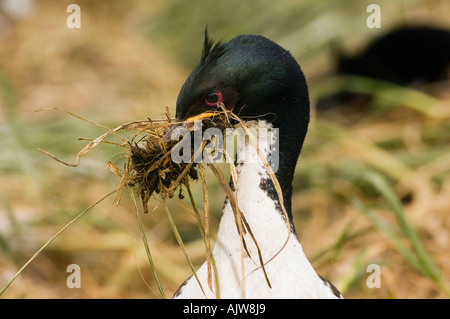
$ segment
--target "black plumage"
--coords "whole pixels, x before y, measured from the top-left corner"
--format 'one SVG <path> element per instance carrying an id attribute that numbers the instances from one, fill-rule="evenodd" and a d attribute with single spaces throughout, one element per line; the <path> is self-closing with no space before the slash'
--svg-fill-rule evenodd
<path id="1" fill-rule="evenodd" d="M 279 130 L 279 168 L 276 175 L 282 189 L 286 209 L 290 217 L 291 215 L 292 178 L 300 151 L 307 131 L 309 120 L 309 100 L 307 84 L 301 68 L 289 52 L 270 40 L 262 36 L 248 35 L 240 35 L 225 43 L 221 41 L 214 44 L 205 32 L 204 45 L 200 62 L 191 73 L 181 89 L 177 102 L 176 116 L 179 121 L 212 109 L 205 104 L 204 100 L 208 93 L 221 90 L 225 107 L 231 110 L 245 120 L 266 120 Z M 267 182 L 266 187 L 271 196 L 277 196 L 272 184 Z"/>
<path id="2" fill-rule="evenodd" d="M 293 175 L 308 127 L 310 113 L 308 89 L 302 70 L 290 53 L 277 44 L 262 36 L 240 35 L 227 42 L 212 43 L 206 31 L 201 59 L 184 84 L 177 99 L 176 117 L 179 122 L 208 116 L 209 111 L 220 108 L 219 101 L 223 103 L 226 109 L 233 112 L 248 124 L 258 128 L 278 128 L 278 149 L 272 150 L 278 152 L 279 162 L 275 175 L 281 188 L 283 203 L 279 197 L 273 182 L 263 163 L 251 160 L 245 161 L 236 167 L 236 184 L 229 182 L 236 195 L 234 201 L 245 218 L 246 232 L 241 239 L 236 227 L 236 221 L 230 198 L 226 199 L 213 253 L 220 282 L 220 295 L 229 298 L 245 297 L 256 298 L 343 298 L 335 288 L 316 273 L 304 254 L 294 230 L 291 204 Z M 214 298 L 219 290 L 207 285 L 208 267 L 206 261 L 196 272 L 196 276 L 189 277 L 175 294 L 175 298 Z M 238 142 L 236 161 L 242 153 L 255 152 L 254 146 L 244 142 Z M 257 142 L 259 146 L 265 148 L 265 156 L 269 155 L 267 144 L 274 141 L 267 138 Z M 283 205 L 289 218 L 289 225 L 282 210 Z M 245 255 L 241 248 L 245 242 Z M 258 249 L 252 242 L 258 243 Z"/>

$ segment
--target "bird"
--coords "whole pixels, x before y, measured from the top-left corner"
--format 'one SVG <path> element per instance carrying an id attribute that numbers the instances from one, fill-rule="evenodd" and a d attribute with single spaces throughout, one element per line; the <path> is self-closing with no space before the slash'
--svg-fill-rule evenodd
<path id="1" fill-rule="evenodd" d="M 176 104 L 176 120 L 181 122 L 201 118 L 201 115 L 218 109 L 220 102 L 229 111 L 239 116 L 248 127 L 256 128 L 277 129 L 277 136 L 258 139 L 258 147 L 266 156 L 271 142 L 277 138 L 278 165 L 275 175 L 283 195 L 278 193 L 274 182 L 261 159 L 239 161 L 239 155 L 247 152 L 249 157 L 254 159 L 258 156 L 255 146 L 247 141 L 238 144 L 236 164 L 237 178 L 235 182 L 230 181 L 230 185 L 235 192 L 238 205 L 255 238 L 253 242 L 249 230 L 242 235 L 247 246 L 243 253 L 241 237 L 238 232 L 230 198 L 225 199 L 216 240 L 212 253 L 216 264 L 218 280 L 208 285 L 208 265 L 206 261 L 199 269 L 184 282 L 174 294 L 173 298 L 200 299 L 217 297 L 229 299 L 252 298 L 344 298 L 331 282 L 317 274 L 303 251 L 294 226 L 292 211 L 292 184 L 294 172 L 307 131 L 310 117 L 310 106 L 308 88 L 303 72 L 291 53 L 266 37 L 259 35 L 238 35 L 227 42 L 211 40 L 206 29 L 200 61 L 188 77 L 180 90 Z"/>
<path id="2" fill-rule="evenodd" d="M 348 74 L 366 76 L 391 82 L 397 84 L 407 86 L 412 86 L 431 83 L 448 80 L 450 76 L 449 70 L 450 66 L 450 30 L 427 26 L 418 26 L 400 27 L 395 28 L 381 37 L 376 39 L 361 53 L 351 57 L 341 53 L 337 62 L 337 70 L 339 74 Z"/>
<path id="3" fill-rule="evenodd" d="M 440 91 L 444 92 L 448 91 L 450 76 L 450 30 L 443 28 L 422 25 L 396 27 L 369 43 L 363 51 L 352 56 L 342 52 L 337 52 L 334 57 L 335 75 L 352 76 L 360 76 L 383 81 L 406 87 L 410 87 L 424 91 L 432 95 L 436 95 L 436 90 L 429 90 L 433 87 L 437 89 L 442 86 Z M 320 97 L 317 103 L 317 109 L 321 112 L 341 106 L 346 109 L 339 112 L 355 112 L 366 109 L 372 98 L 369 94 L 357 93 L 353 90 L 346 89 L 329 96 Z"/>

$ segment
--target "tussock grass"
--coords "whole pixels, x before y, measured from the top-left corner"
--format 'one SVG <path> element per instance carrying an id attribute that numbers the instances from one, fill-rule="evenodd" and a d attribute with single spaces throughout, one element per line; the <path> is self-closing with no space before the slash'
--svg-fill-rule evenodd
<path id="1" fill-rule="evenodd" d="M 269 11 L 266 2 L 254 7 L 242 3 L 236 12 L 236 3 L 215 5 L 206 0 L 200 5 L 183 1 L 161 2 L 149 6 L 143 2 L 130 2 L 109 7 L 107 3 L 82 2 L 83 28 L 78 32 L 64 27 L 66 3 L 39 1 L 35 13 L 9 26 L 0 43 L 0 54 L 3 58 L 0 68 L 0 145 L 2 152 L 0 163 L 0 287 L 4 287 L 24 264 L 62 227 L 109 192 L 117 177 L 107 172 L 105 161 L 111 161 L 111 170 L 124 166 L 128 149 L 101 142 L 76 170 L 57 164 L 35 150 L 42 148 L 62 158 L 71 158 L 87 143 L 74 141 L 77 136 L 89 136 L 89 142 L 118 123 L 146 117 L 159 118 L 164 105 L 173 106 L 180 87 L 197 60 L 205 23 L 218 37 L 226 39 L 241 33 L 264 34 L 289 50 L 300 62 L 308 80 L 313 104 L 318 95 L 346 88 L 378 95 L 371 108 L 350 121 L 344 121 L 350 114 L 336 113 L 313 118 L 294 180 L 293 211 L 297 232 L 307 255 L 320 274 L 329 279 L 349 298 L 448 298 L 448 290 L 426 273 L 411 239 L 402 229 L 397 213 L 402 212 L 426 253 L 426 259 L 433 264 L 448 288 L 450 275 L 450 195 L 450 128 L 448 90 L 438 99 L 417 91 L 359 79 L 340 81 L 328 78 L 331 56 L 329 50 L 330 41 L 343 42 L 347 52 L 355 52 L 373 37 L 395 25 L 427 20 L 432 25 L 448 26 L 448 1 L 416 1 L 405 6 L 392 2 L 383 2 L 383 27 L 379 31 L 365 28 L 367 13 L 359 0 L 340 2 L 325 6 L 310 0 L 296 3 L 286 2 Z M 135 205 L 129 196 L 123 196 L 119 206 L 113 208 L 107 199 L 80 218 L 41 251 L 1 297 L 8 298 L 154 298 L 136 270 L 136 264 L 153 291 L 159 291 L 143 244 L 135 245 L 135 238 L 143 239 L 137 221 Z M 209 236 L 206 231 L 203 185 L 199 182 L 188 185 L 189 201 L 169 200 L 167 204 L 193 266 L 198 267 L 207 256 L 206 239 L 213 245 L 224 198 L 224 190 L 211 171 L 204 169 L 208 192 Z M 142 225 L 159 279 L 168 297 L 192 272 L 174 236 L 163 205 L 150 198 L 151 213 L 142 216 Z M 32 112 L 50 106 L 57 106 L 107 125 L 108 129 L 85 124 L 54 112 Z M 82 267 L 82 289 L 65 289 L 66 267 L 73 262 Z M 395 195 L 401 207 L 400 212 L 367 178 L 367 173 L 379 175 Z M 381 289 L 368 289 L 366 266 L 373 263 L 381 265 Z M 212 281 L 216 280 L 213 258 L 211 262 Z"/>
<path id="2" fill-rule="evenodd" d="M 340 120 L 342 115 L 332 110 L 316 119 L 312 128 L 313 135 L 303 152 L 304 160 L 298 172 L 299 180 L 303 180 L 303 189 L 313 198 L 319 195 L 327 200 L 316 211 L 337 214 L 342 221 L 328 247 L 318 251 L 312 259 L 322 269 L 328 269 L 327 264 L 332 263 L 339 269 L 339 261 L 346 263 L 337 284 L 345 295 L 351 297 L 353 293 L 364 286 L 364 279 L 368 276 L 362 268 L 372 263 L 379 264 L 388 283 L 377 290 L 364 289 L 369 293 L 400 298 L 407 296 L 406 287 L 418 286 L 428 292 L 421 296 L 449 296 L 448 268 L 444 260 L 448 255 L 443 247 L 436 249 L 436 238 L 446 238 L 449 203 L 447 199 L 449 164 L 447 160 L 450 152 L 448 135 L 449 105 L 448 98 L 436 98 L 412 89 L 362 78 L 348 80 L 358 82 L 357 86 L 349 85 L 358 93 L 369 94 L 374 97 L 368 109 L 353 117 L 353 123 L 346 119 Z M 333 92 L 343 89 L 350 90 L 345 81 L 337 87 L 318 87 L 318 91 Z M 356 258 L 352 262 L 346 257 L 350 248 Z M 402 268 L 407 275 L 405 281 L 395 268 Z M 428 138 L 438 132 L 448 131 L 437 138 Z M 366 242 L 365 246 L 355 244 L 359 241 Z M 361 221 L 358 212 L 366 219 Z M 430 229 L 429 222 L 434 225 Z"/>

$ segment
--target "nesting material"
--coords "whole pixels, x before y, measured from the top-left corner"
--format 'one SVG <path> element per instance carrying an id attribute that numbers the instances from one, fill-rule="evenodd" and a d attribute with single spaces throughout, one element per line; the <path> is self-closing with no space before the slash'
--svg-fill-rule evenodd
<path id="1" fill-rule="evenodd" d="M 113 144 L 127 149 L 125 166 L 123 170 L 108 161 L 108 166 L 112 172 L 121 178 L 116 194 L 115 201 L 118 205 L 124 191 L 128 186 L 137 187 L 137 193 L 142 199 L 144 213 L 148 213 L 148 202 L 154 193 L 158 194 L 162 199 L 173 197 L 178 189 L 181 198 L 181 188 L 184 184 L 189 191 L 189 179 L 198 180 L 200 175 L 206 196 L 206 187 L 201 168 L 195 159 L 205 147 L 207 141 L 203 139 L 203 131 L 212 127 L 217 128 L 223 131 L 227 128 L 231 128 L 235 124 L 240 124 L 249 136 L 251 142 L 254 146 L 267 170 L 277 192 L 287 222 L 288 218 L 284 205 L 280 186 L 267 160 L 260 150 L 255 139 L 245 124 L 237 115 L 226 109 L 223 104 L 219 104 L 220 109 L 213 112 L 202 113 L 183 122 L 175 122 L 170 116 L 168 109 L 165 110 L 167 119 L 139 121 L 124 124 L 111 129 L 85 119 L 70 112 L 65 112 L 91 124 L 108 129 L 106 133 L 89 142 L 78 154 L 75 164 L 68 163 L 43 150 L 39 150 L 50 157 L 68 166 L 75 167 L 79 165 L 82 156 L 101 143 Z M 242 281 L 246 282 L 243 270 L 244 252 L 251 257 L 246 247 L 244 234 L 248 233 L 256 246 L 261 269 L 264 274 L 267 284 L 271 287 L 270 281 L 265 270 L 265 265 L 278 255 L 285 245 L 272 258 L 264 261 L 258 244 L 249 225 L 237 204 L 234 191 L 230 187 L 220 170 L 212 162 L 208 164 L 230 200 L 238 232 L 241 238 L 241 255 Z M 192 138 L 194 134 L 202 133 L 202 139 L 200 145 L 191 144 L 190 154 L 191 160 L 186 162 L 176 163 L 171 157 L 173 148 L 178 144 L 179 140 L 171 138 L 171 132 L 177 125 L 187 129 Z M 117 133 L 122 130 L 138 130 L 130 142 L 123 138 Z M 215 265 L 210 247 L 208 244 L 206 253 L 208 265 Z M 233 182 L 237 184 L 237 175 L 234 163 L 230 163 Z M 115 143 L 104 139 L 113 134 L 123 142 Z M 211 267 L 208 267 L 208 284 L 212 290 L 212 278 Z M 206 243 L 209 243 L 209 225 L 204 233 Z M 285 243 L 289 240 L 290 230 L 290 223 L 286 222 L 288 236 Z M 245 297 L 245 284 L 243 284 L 243 294 Z M 197 120 L 201 120 L 201 125 L 196 124 Z M 207 214 L 207 207 L 205 207 L 205 218 Z M 218 290 L 216 297 L 220 297 Z"/>
<path id="2" fill-rule="evenodd" d="M 123 184 L 130 186 L 137 186 L 139 194 L 142 200 L 144 208 L 144 213 L 148 212 L 147 204 L 153 193 L 159 194 L 163 199 L 167 197 L 172 198 L 176 190 L 179 189 L 179 197 L 183 198 L 181 191 L 181 186 L 188 184 L 190 179 L 194 180 L 198 180 L 197 164 L 194 160 L 203 149 L 205 145 L 205 141 L 203 141 L 198 149 L 194 149 L 194 143 L 192 143 L 190 161 L 186 163 L 177 163 L 171 159 L 171 154 L 173 149 L 180 140 L 171 140 L 170 131 L 174 125 L 180 125 L 189 130 L 192 140 L 195 130 L 204 130 L 210 127 L 219 127 L 222 129 L 232 126 L 225 111 L 220 111 L 213 114 L 210 112 L 206 118 L 197 117 L 203 121 L 201 127 L 195 127 L 194 122 L 195 118 L 181 124 L 175 124 L 169 121 L 164 125 L 159 124 L 157 129 L 151 126 L 145 129 L 146 136 L 138 141 L 129 143 L 130 153 L 127 159 L 123 179 Z"/>
<path id="3" fill-rule="evenodd" d="M 184 163 L 177 163 L 171 160 L 172 149 L 180 140 L 171 140 L 170 130 L 177 126 L 181 126 L 189 130 L 192 138 L 195 129 L 204 130 L 211 127 L 216 127 L 222 130 L 232 126 L 229 116 L 230 112 L 223 108 L 214 112 L 203 113 L 184 122 L 175 122 L 170 116 L 168 109 L 166 109 L 166 119 L 138 121 L 121 125 L 113 129 L 109 129 L 106 133 L 93 140 L 78 153 L 76 164 L 68 163 L 41 149 L 40 151 L 61 163 L 73 167 L 79 166 L 81 157 L 100 143 L 112 143 L 104 140 L 112 134 L 122 140 L 121 144 L 113 143 L 128 149 L 123 171 L 111 162 L 107 163 L 110 170 L 121 178 L 116 198 L 118 204 L 126 186 L 137 187 L 137 193 L 142 199 L 144 213 L 148 213 L 147 204 L 153 194 L 159 194 L 161 198 L 172 198 L 178 189 L 180 198 L 184 197 L 181 193 L 181 186 L 188 184 L 190 179 L 198 181 L 197 164 L 193 160 L 203 149 L 206 141 L 202 141 L 201 149 L 194 149 L 194 143 L 192 143 L 191 154 L 191 161 Z M 116 133 L 122 130 L 138 130 L 131 141 L 127 141 Z M 71 115 L 97 126 L 104 127 L 67 111 Z M 201 120 L 201 127 L 194 127 L 195 120 Z"/>
<path id="4" fill-rule="evenodd" d="M 162 198 L 169 197 L 173 197 L 175 191 L 180 185 L 188 183 L 189 177 L 194 180 L 198 179 L 196 165 L 188 165 L 191 163 L 177 163 L 171 160 L 171 151 L 178 141 L 164 139 L 164 135 L 168 132 L 168 125 L 161 130 L 163 134 L 149 134 L 138 142 L 129 144 L 130 150 L 125 167 L 124 183 L 129 186 L 137 186 L 139 195 L 141 196 L 144 208 L 144 212 L 148 213 L 147 203 L 154 192 L 161 195 Z"/>

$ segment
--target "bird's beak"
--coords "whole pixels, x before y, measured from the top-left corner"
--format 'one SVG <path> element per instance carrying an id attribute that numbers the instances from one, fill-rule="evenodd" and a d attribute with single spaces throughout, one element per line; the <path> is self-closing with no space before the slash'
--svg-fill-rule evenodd
<path id="1" fill-rule="evenodd" d="M 197 120 L 200 120 L 211 117 L 215 115 L 217 115 L 217 113 L 209 112 L 205 112 L 198 115 L 190 117 L 185 121 L 188 122 L 193 122 Z"/>
<path id="2" fill-rule="evenodd" d="M 185 126 L 187 124 L 192 123 L 195 121 L 201 120 L 207 118 L 209 118 L 215 115 L 217 115 L 217 113 L 209 112 L 205 112 L 188 118 L 183 122 L 178 124 L 172 125 L 162 139 L 163 142 L 166 142 L 170 140 L 173 132 L 175 129 L 181 126 Z"/>

